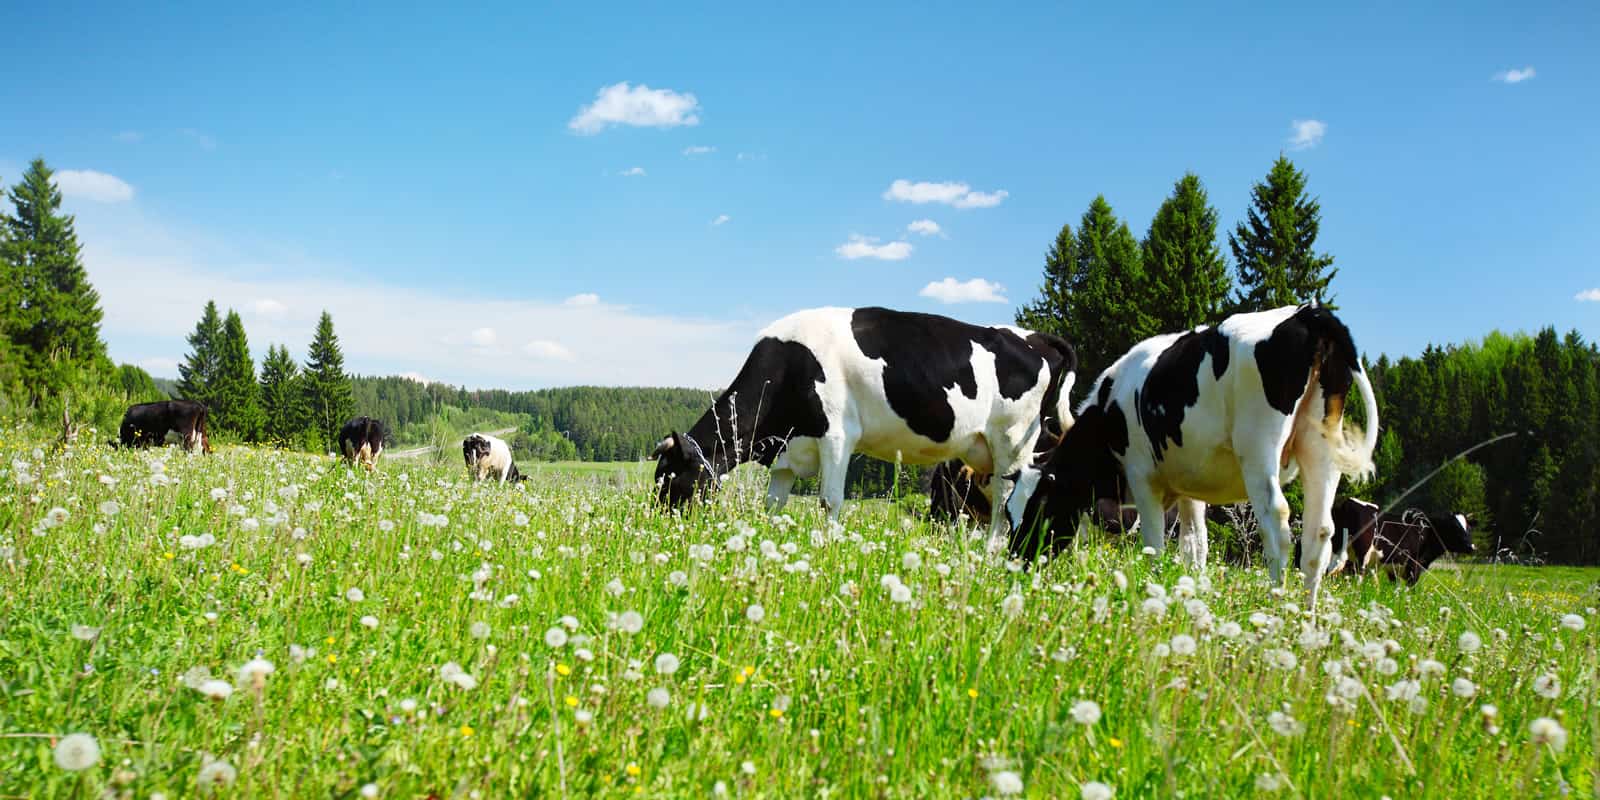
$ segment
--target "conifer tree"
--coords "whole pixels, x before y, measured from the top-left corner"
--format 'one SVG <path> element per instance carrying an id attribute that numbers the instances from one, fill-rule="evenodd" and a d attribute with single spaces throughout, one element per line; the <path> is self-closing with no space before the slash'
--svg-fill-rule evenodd
<path id="1" fill-rule="evenodd" d="M 218 370 L 213 387 L 210 415 L 210 424 L 219 430 L 231 433 L 247 443 L 259 440 L 263 420 L 253 361 L 249 352 L 246 333 L 239 315 L 230 309 L 225 319 L 219 351 Z"/>
<path id="2" fill-rule="evenodd" d="M 179 368 L 178 390 L 181 397 L 210 405 L 214 394 L 213 386 L 219 378 L 223 324 L 214 301 L 208 301 L 194 332 L 186 338 L 191 350 Z"/>
<path id="3" fill-rule="evenodd" d="M 1173 332 L 1220 322 L 1229 302 L 1230 276 L 1217 239 L 1218 212 L 1210 205 L 1202 181 L 1192 173 L 1186 173 L 1175 185 L 1172 193 L 1158 209 L 1143 243 L 1142 265 L 1149 280 L 1147 297 L 1155 329 L 1160 332 Z"/>
<path id="4" fill-rule="evenodd" d="M 1337 273 L 1331 256 L 1313 251 L 1320 224 L 1320 203 L 1305 193 L 1306 177 L 1287 158 L 1280 155 L 1264 181 L 1252 188 L 1252 202 L 1245 221 L 1238 224 L 1229 241 L 1238 272 L 1239 291 L 1235 299 L 1236 310 L 1257 311 L 1314 300 L 1330 302 L 1329 284 Z"/>
<path id="5" fill-rule="evenodd" d="M 323 447 L 330 446 L 336 439 L 338 430 L 352 413 L 353 405 L 351 383 L 343 368 L 343 359 L 330 314 L 324 310 L 321 316 L 310 348 L 302 380 L 311 427 L 320 439 Z"/>
<path id="6" fill-rule="evenodd" d="M 305 398 L 298 366 L 284 346 L 270 346 L 261 368 L 260 389 L 265 419 L 263 441 L 282 446 L 301 441 L 307 422 Z"/>
<path id="7" fill-rule="evenodd" d="M 1016 320 L 1018 325 L 1031 330 L 1067 337 L 1074 326 L 1070 316 L 1072 312 L 1071 296 L 1082 284 L 1081 275 L 1077 274 L 1076 241 L 1070 224 L 1064 224 L 1046 253 L 1043 282 L 1040 287 L 1038 297 L 1017 311 Z"/>

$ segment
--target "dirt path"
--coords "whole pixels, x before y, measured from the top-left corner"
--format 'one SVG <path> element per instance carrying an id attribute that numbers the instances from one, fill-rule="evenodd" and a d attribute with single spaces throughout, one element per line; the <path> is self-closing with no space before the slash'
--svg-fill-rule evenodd
<path id="1" fill-rule="evenodd" d="M 433 444 L 419 447 L 389 452 L 384 455 L 391 459 L 398 458 L 402 459 L 419 457 L 438 449 Z M 490 435 L 499 436 L 513 432 L 518 429 L 513 427 L 486 432 Z M 458 447 L 464 439 L 455 442 Z"/>

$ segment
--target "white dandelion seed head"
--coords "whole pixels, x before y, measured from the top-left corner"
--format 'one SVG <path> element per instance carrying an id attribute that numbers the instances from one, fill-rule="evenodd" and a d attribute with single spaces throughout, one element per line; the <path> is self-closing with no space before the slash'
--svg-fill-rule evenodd
<path id="1" fill-rule="evenodd" d="M 909 573 L 918 570 L 922 564 L 922 558 L 919 553 L 912 551 L 905 553 L 902 557 L 902 568 Z"/>
<path id="2" fill-rule="evenodd" d="M 765 619 L 766 613 L 765 609 L 759 604 L 752 604 L 746 608 L 745 616 L 750 622 L 755 624 L 759 624 Z"/>
<path id="3" fill-rule="evenodd" d="M 1159 618 L 1164 616 L 1167 610 L 1167 605 L 1164 599 L 1154 597 L 1149 597 L 1142 602 L 1141 607 L 1141 613 L 1151 616 Z"/>
<path id="4" fill-rule="evenodd" d="M 492 630 L 489 624 L 483 621 L 475 621 L 469 628 L 469 634 L 472 638 L 482 640 L 487 639 L 491 636 Z"/>
<path id="5" fill-rule="evenodd" d="M 657 673 L 663 675 L 671 675 L 678 671 L 680 664 L 678 657 L 671 653 L 662 653 L 657 656 L 654 662 L 654 666 Z"/>
<path id="6" fill-rule="evenodd" d="M 81 771 L 93 767 L 99 763 L 101 756 L 100 746 L 94 736 L 84 733 L 74 733 L 63 737 L 56 744 L 53 755 L 56 765 L 61 769 L 67 771 Z"/>
<path id="7" fill-rule="evenodd" d="M 197 779 L 203 792 L 209 793 L 217 789 L 231 786 L 237 779 L 237 769 L 225 760 L 214 760 L 207 756 L 205 763 L 198 775 Z"/>
<path id="8" fill-rule="evenodd" d="M 665 709 L 671 703 L 671 694 L 668 689 L 659 687 L 651 690 L 647 693 L 646 699 L 649 706 L 655 709 Z"/>
<path id="9" fill-rule="evenodd" d="M 639 633 L 642 629 L 644 621 L 642 616 L 639 612 L 632 610 L 623 612 L 617 619 L 616 626 L 618 630 L 626 634 L 631 635 Z"/>
<path id="10" fill-rule="evenodd" d="M 1559 676 L 1553 673 L 1544 673 L 1533 680 L 1533 691 L 1541 697 L 1552 700 L 1559 699 L 1562 693 L 1562 688 Z"/>
<path id="11" fill-rule="evenodd" d="M 1112 800 L 1114 793 L 1114 789 L 1106 783 L 1091 780 L 1080 785 L 1080 794 L 1081 800 Z"/>
<path id="12" fill-rule="evenodd" d="M 79 624 L 76 624 L 71 627 L 70 633 L 73 638 L 81 641 L 90 642 L 94 641 L 100 634 L 102 628 Z"/>
<path id="13" fill-rule="evenodd" d="M 379 627 L 380 622 L 377 617 L 370 615 L 366 615 L 361 617 L 359 621 L 361 625 L 369 629 L 375 629 Z"/>
<path id="14" fill-rule="evenodd" d="M 1016 772 L 1009 770 L 1000 770 L 990 774 L 990 783 L 997 795 L 1002 796 L 1013 796 L 1022 794 L 1024 790 L 1024 784 L 1020 776 Z"/>
<path id="15" fill-rule="evenodd" d="M 1077 701 L 1070 709 L 1070 714 L 1073 720 L 1081 725 L 1090 726 L 1095 725 L 1102 717 L 1101 707 L 1094 701 L 1085 699 Z"/>
<path id="16" fill-rule="evenodd" d="M 359 603 L 365 601 L 365 594 L 359 587 L 352 587 L 345 592 L 345 597 L 348 602 L 355 603 Z"/>
<path id="17" fill-rule="evenodd" d="M 1024 598 L 1019 592 L 1013 591 L 1004 598 L 1002 602 L 1002 610 L 1005 615 L 1010 618 L 1015 618 L 1021 615 L 1024 610 Z"/>
<path id="18" fill-rule="evenodd" d="M 1584 630 L 1586 626 L 1586 620 L 1580 615 L 1574 613 L 1564 614 L 1560 621 L 1560 627 L 1567 630 L 1575 632 L 1580 632 Z"/>
<path id="19" fill-rule="evenodd" d="M 1304 725 L 1292 716 L 1281 711 L 1273 711 L 1268 716 L 1268 725 L 1277 733 L 1282 736 L 1289 737 L 1297 736 L 1304 732 Z"/>
<path id="20" fill-rule="evenodd" d="M 905 604 L 910 603 L 913 598 L 913 593 L 911 588 L 902 583 L 897 583 L 889 589 L 890 600 L 895 603 L 900 604 Z"/>
<path id="21" fill-rule="evenodd" d="M 1258 775 L 1255 781 L 1255 786 L 1258 791 L 1269 793 L 1273 793 L 1277 792 L 1283 788 L 1284 782 L 1282 776 L 1278 773 L 1263 773 Z"/>
<path id="22" fill-rule="evenodd" d="M 1458 648 L 1462 653 L 1470 655 L 1479 651 L 1482 645 L 1482 640 L 1477 634 L 1471 631 L 1465 631 L 1458 637 L 1457 644 Z"/>
<path id="23" fill-rule="evenodd" d="M 1173 654 L 1180 657 L 1193 656 L 1197 649 L 1197 642 L 1192 636 L 1185 634 L 1178 634 L 1173 637 L 1170 643 L 1170 647 Z"/>
<path id="24" fill-rule="evenodd" d="M 209 699 L 220 702 L 228 699 L 234 691 L 233 685 L 225 681 L 216 679 L 210 679 L 203 682 L 197 687 L 197 691 Z"/>
<path id="25" fill-rule="evenodd" d="M 275 672 L 275 667 L 270 661 L 260 658 L 256 658 L 247 662 L 238 669 L 238 682 L 240 689 L 252 689 L 258 691 L 263 688 L 268 677 Z"/>
<path id="26" fill-rule="evenodd" d="M 1465 698 L 1470 698 L 1475 696 L 1477 692 L 1477 685 L 1471 680 L 1464 677 L 1458 677 L 1452 682 L 1451 689 L 1452 693 L 1458 697 Z"/>
<path id="27" fill-rule="evenodd" d="M 1540 717 L 1531 722 L 1529 726 L 1530 742 L 1536 745 L 1548 745 L 1554 751 L 1558 753 L 1562 752 L 1566 745 L 1568 736 L 1567 732 L 1557 720 L 1546 717 Z"/>
<path id="28" fill-rule="evenodd" d="M 367 800 L 372 800 L 378 797 L 380 792 L 378 786 L 374 783 L 367 783 L 362 786 L 360 790 L 360 795 Z"/>

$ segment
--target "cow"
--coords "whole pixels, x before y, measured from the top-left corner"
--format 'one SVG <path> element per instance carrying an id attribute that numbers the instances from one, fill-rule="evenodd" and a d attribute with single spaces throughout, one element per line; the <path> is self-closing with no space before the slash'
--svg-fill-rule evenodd
<path id="1" fill-rule="evenodd" d="M 830 519 L 836 520 L 843 504 L 846 469 L 852 452 L 907 464 L 932 464 L 957 458 L 989 478 L 986 495 L 1003 498 L 1010 485 L 1004 476 L 1017 472 L 1032 455 L 1045 411 L 1069 422 L 1070 370 L 1053 370 L 1043 350 L 1071 347 L 1061 340 L 1014 328 L 979 326 L 936 315 L 867 307 L 811 309 L 790 314 L 764 329 L 732 383 L 686 433 L 671 432 L 655 447 L 657 500 L 672 509 L 709 494 L 734 467 L 753 460 L 771 469 L 766 504 L 772 512 L 782 508 L 797 477 L 819 476 L 821 499 Z M 1005 523 L 997 514 L 990 527 Z"/>
<path id="2" fill-rule="evenodd" d="M 520 473 L 513 462 L 510 449 L 506 442 L 492 435 L 481 433 L 473 433 L 464 439 L 462 444 L 464 459 L 470 475 L 476 480 L 482 480 L 493 477 L 503 483 L 524 481 L 527 477 Z"/>
<path id="3" fill-rule="evenodd" d="M 375 469 L 375 463 L 381 455 L 387 434 L 384 424 L 379 420 L 366 416 L 357 416 L 346 422 L 341 429 L 338 438 L 340 450 L 345 460 L 353 465 L 360 464 L 370 471 Z"/>
<path id="4" fill-rule="evenodd" d="M 1363 575 L 1374 565 L 1383 565 L 1401 573 L 1409 585 L 1414 585 L 1435 560 L 1447 552 L 1470 555 L 1475 551 L 1471 535 L 1472 523 L 1469 514 L 1426 514 L 1416 509 L 1398 515 L 1381 513 L 1377 505 L 1354 498 L 1340 498 L 1331 511 L 1335 529 L 1334 546 L 1339 550 L 1341 544 L 1348 542 L 1348 563 L 1352 574 Z"/>
<path id="5" fill-rule="evenodd" d="M 991 505 L 979 487 L 986 478 L 977 474 L 957 460 L 939 464 L 929 475 L 930 507 L 930 519 L 952 521 L 961 515 L 980 524 L 990 523 Z M 1125 498 L 1099 497 L 1093 507 L 1093 522 L 1108 533 L 1115 534 L 1130 533 L 1138 527 L 1138 512 L 1122 502 Z M 1176 524 L 1177 513 L 1175 509 L 1166 512 L 1163 519 L 1164 529 L 1169 530 Z"/>
<path id="6" fill-rule="evenodd" d="M 120 425 L 120 442 L 113 442 L 112 446 L 133 447 L 147 447 L 175 443 L 192 452 L 197 448 L 206 454 L 212 452 L 206 428 L 208 409 L 204 404 L 196 401 L 179 399 L 138 404 L 128 407 Z"/>
<path id="7" fill-rule="evenodd" d="M 1341 475 L 1370 475 L 1378 427 L 1376 400 L 1348 328 L 1326 307 L 1312 304 L 1230 316 L 1219 325 L 1150 338 L 1138 344 L 1101 373 L 1072 426 L 1044 466 L 1022 469 L 1004 509 L 1013 529 L 1010 547 L 1014 556 L 1026 559 L 1058 550 L 1069 539 L 1080 514 L 1124 481 L 1142 519 L 1161 519 L 1165 509 L 1178 505 L 1180 557 L 1192 568 L 1204 565 L 1207 548 L 1204 506 L 1250 499 L 1260 525 L 1269 575 L 1281 586 L 1290 549 L 1289 510 L 1281 484 L 1300 474 L 1305 498 L 1304 550 L 1300 565 L 1313 609 L 1325 566 L 1333 559 L 1331 505 Z M 1344 407 L 1352 385 L 1358 387 L 1369 418 L 1366 432 L 1346 431 Z M 1165 541 L 1159 526 L 1144 525 L 1143 544 L 1160 551 Z"/>

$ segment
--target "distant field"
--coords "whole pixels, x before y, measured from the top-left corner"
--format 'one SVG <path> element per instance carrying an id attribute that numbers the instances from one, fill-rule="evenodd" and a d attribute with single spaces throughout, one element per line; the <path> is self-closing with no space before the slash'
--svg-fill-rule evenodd
<path id="1" fill-rule="evenodd" d="M 595 476 L 609 477 L 620 474 L 625 476 L 630 480 L 637 480 L 647 483 L 653 473 L 655 462 L 638 461 L 602 462 L 565 461 L 561 462 L 531 462 L 524 471 L 530 475 L 537 475 L 554 473 L 570 475 Z"/>
<path id="2" fill-rule="evenodd" d="M 762 473 L 742 470 L 705 510 L 666 516 L 648 502 L 649 463 L 527 465 L 536 479 L 521 484 L 469 483 L 459 463 L 385 461 L 373 475 L 310 455 L 225 446 L 211 457 L 89 446 L 58 453 L 20 430 L 0 434 L 0 797 L 600 797 L 1105 797 L 1466 798 L 1595 797 L 1600 731 L 1595 570 L 1442 565 L 1414 589 L 1392 581 L 1334 581 L 1313 618 L 1298 585 L 1272 590 L 1261 572 L 1211 565 L 1199 575 L 1117 543 L 1092 539 L 1039 569 L 1020 572 L 976 533 L 930 524 L 888 502 L 849 503 L 842 527 L 829 527 L 813 498 L 798 498 L 776 519 L 761 513 Z"/>

